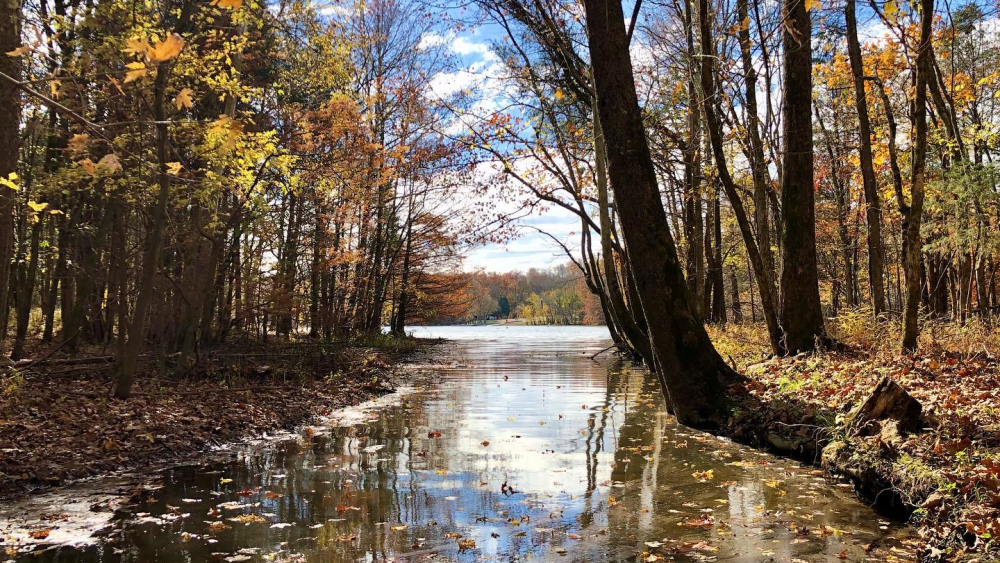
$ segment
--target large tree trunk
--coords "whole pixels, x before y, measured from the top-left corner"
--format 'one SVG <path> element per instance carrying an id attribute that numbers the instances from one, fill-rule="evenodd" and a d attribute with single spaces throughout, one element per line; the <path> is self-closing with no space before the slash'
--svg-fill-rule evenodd
<path id="1" fill-rule="evenodd" d="M 871 140 L 871 127 L 865 90 L 862 55 L 858 37 L 855 7 L 855 0 L 846 0 L 845 11 L 848 51 L 855 92 L 855 102 L 858 118 L 860 144 L 859 149 L 860 165 L 866 202 L 866 216 L 868 227 L 869 279 L 874 315 L 880 315 L 886 311 L 886 304 L 883 273 L 883 254 L 881 228 L 881 204 L 874 171 Z"/>
<path id="2" fill-rule="evenodd" d="M 601 120 L 606 138 L 609 176 L 615 195 L 633 276 L 647 321 L 654 359 L 661 385 L 680 422 L 703 427 L 722 426 L 728 417 L 727 387 L 741 379 L 723 360 L 714 348 L 693 307 L 661 200 L 638 103 L 621 6 L 617 0 L 586 0 L 587 24 L 590 35 L 590 52 Z"/>
<path id="3" fill-rule="evenodd" d="M 933 0 L 921 0 L 921 30 L 916 65 L 916 80 L 913 111 L 913 157 L 911 171 L 911 195 L 904 239 L 906 244 L 905 261 L 906 292 L 903 315 L 903 324 L 902 347 L 904 351 L 916 351 L 919 331 L 918 320 L 921 292 L 921 269 L 922 265 L 920 229 L 924 199 L 925 171 L 927 147 L 927 82 L 933 77 L 931 65 L 932 47 Z"/>
<path id="4" fill-rule="evenodd" d="M 815 224 L 813 155 L 811 49 L 811 19 L 804 0 L 785 0 L 783 11 L 784 104 L 783 109 L 784 149 L 781 200 L 784 220 L 782 252 L 781 323 L 784 333 L 783 352 L 790 353 L 812 350 L 818 341 L 826 339 L 818 285 Z"/>
<path id="5" fill-rule="evenodd" d="M 21 97 L 18 86 L 5 79 L 0 79 L 0 178 L 7 179 L 16 172 L 19 158 Z M 13 249 L 14 224 L 12 212 L 15 192 L 7 187 L 0 186 L 0 326 L 3 330 L 0 334 L 0 346 L 6 336 L 6 324 L 10 294 L 10 271 Z M 15 80 L 21 80 L 21 64 L 20 57 L 14 57 L 4 54 L 19 48 L 21 41 L 21 0 L 0 0 L 0 72 Z"/>

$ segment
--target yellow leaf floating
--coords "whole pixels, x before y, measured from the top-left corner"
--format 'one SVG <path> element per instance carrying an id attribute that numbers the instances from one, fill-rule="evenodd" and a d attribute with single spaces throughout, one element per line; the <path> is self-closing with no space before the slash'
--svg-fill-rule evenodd
<path id="1" fill-rule="evenodd" d="M 231 150 L 235 148 L 240 135 L 243 130 L 243 125 L 239 122 L 226 115 L 222 115 L 210 125 L 209 130 L 210 134 L 221 138 L 221 147 L 227 150 Z"/>
<path id="2" fill-rule="evenodd" d="M 17 173 L 11 172 L 6 179 L 0 175 L 0 186 L 2 186 L 15 191 L 19 191 L 19 186 L 15 183 L 18 179 Z"/>
<path id="3" fill-rule="evenodd" d="M 168 61 L 179 55 L 185 44 L 183 39 L 177 34 L 169 34 L 163 41 L 159 41 L 152 47 L 146 50 L 148 60 L 155 63 Z"/>
<path id="4" fill-rule="evenodd" d="M 18 57 L 26 54 L 31 51 L 30 47 L 26 46 L 21 46 L 13 50 L 6 52 L 6 55 L 10 57 Z"/>
<path id="5" fill-rule="evenodd" d="M 222 8 L 226 8 L 234 10 L 240 9 L 243 3 L 243 0 L 213 0 L 212 5 L 217 6 Z"/>
<path id="6" fill-rule="evenodd" d="M 47 208 L 49 204 L 45 202 L 40 203 L 33 201 L 28 201 L 28 205 L 35 213 L 40 212 Z"/>
<path id="7" fill-rule="evenodd" d="M 184 108 L 191 108 L 193 105 L 192 95 L 193 91 L 189 88 L 183 88 L 177 95 L 174 100 L 176 108 L 179 111 Z"/>
<path id="8" fill-rule="evenodd" d="M 126 72 L 124 83 L 128 83 L 138 79 L 146 75 L 147 71 L 147 68 L 145 64 L 141 62 L 132 62 L 124 66 L 130 70 Z"/>
<path id="9" fill-rule="evenodd" d="M 182 169 L 182 166 L 180 162 L 170 162 L 165 165 L 168 167 L 167 173 L 175 176 L 179 175 Z"/>
<path id="10" fill-rule="evenodd" d="M 821 9 L 821 0 L 805 0 L 805 7 L 807 11 L 811 11 L 814 9 Z"/>

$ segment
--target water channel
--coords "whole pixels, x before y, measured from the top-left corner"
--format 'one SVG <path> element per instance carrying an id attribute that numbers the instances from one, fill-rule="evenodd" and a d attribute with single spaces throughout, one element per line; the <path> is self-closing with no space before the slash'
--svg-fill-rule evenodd
<path id="1" fill-rule="evenodd" d="M 768 455 L 679 425 L 666 413 L 654 380 L 643 370 L 608 355 L 589 357 L 609 344 L 604 327 L 419 327 L 416 336 L 448 338 L 428 355 L 432 361 L 412 369 L 412 380 L 399 393 L 334 417 L 328 424 L 243 449 L 227 460 L 170 469 L 162 474 L 163 485 L 139 504 L 117 514 L 97 537 L 32 553 L 8 553 L 6 557 L 25 562 L 102 562 L 299 561 L 322 562 L 388 561 L 633 561 L 830 562 L 905 559 L 901 541 L 907 529 L 883 519 L 855 497 L 847 485 L 828 482 L 812 467 Z"/>

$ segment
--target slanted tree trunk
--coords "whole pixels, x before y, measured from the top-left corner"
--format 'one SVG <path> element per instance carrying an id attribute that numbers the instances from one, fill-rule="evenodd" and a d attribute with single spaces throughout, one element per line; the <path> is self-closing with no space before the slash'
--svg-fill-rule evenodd
<path id="1" fill-rule="evenodd" d="M 921 246 L 920 229 L 924 200 L 925 172 L 927 148 L 927 83 L 933 76 L 931 67 L 932 45 L 932 31 L 934 0 L 920 0 L 921 28 L 916 65 L 913 123 L 914 136 L 911 172 L 911 194 L 908 216 L 903 234 L 906 245 L 905 252 L 905 266 L 906 290 L 903 314 L 903 324 L 902 347 L 904 351 L 916 352 L 919 332 L 918 321 L 921 293 L 922 250 Z"/>
<path id="2" fill-rule="evenodd" d="M 868 229 L 869 277 L 873 310 L 876 316 L 886 312 L 886 304 L 883 273 L 883 246 L 881 232 L 881 204 L 874 171 L 871 140 L 872 133 L 865 90 L 863 61 L 858 37 L 855 7 L 855 0 L 845 0 L 845 15 L 848 52 L 854 85 L 855 95 L 855 105 L 858 117 L 859 133 L 859 154 L 863 185 L 866 202 L 866 217 Z"/>
<path id="3" fill-rule="evenodd" d="M 618 277 L 612 240 L 613 225 L 610 213 L 606 159 L 607 150 L 595 99 L 593 104 L 594 110 L 594 139 L 596 167 L 596 182 L 598 190 L 598 199 L 602 257 L 602 262 L 605 278 L 605 285 L 611 313 L 627 343 L 649 367 L 653 366 L 652 354 L 648 338 L 636 322 L 633 316 L 634 312 L 641 313 L 634 303 L 631 308 L 626 304 Z"/>
<path id="4" fill-rule="evenodd" d="M 621 5 L 617 0 L 586 0 L 587 26 L 590 36 L 589 45 L 600 114 L 606 139 L 609 179 L 615 194 L 633 277 L 647 322 L 657 373 L 664 391 L 680 422 L 701 427 L 720 427 L 729 416 L 728 386 L 741 380 L 715 350 L 693 307 L 658 189 L 656 175 L 646 140 L 634 82 Z"/>
<path id="5" fill-rule="evenodd" d="M 784 353 L 796 353 L 813 349 L 818 341 L 826 340 L 826 336 L 819 292 L 816 248 L 813 155 L 812 102 L 811 17 L 804 0 L 785 0 L 783 7 L 784 82 L 783 127 L 784 148 L 781 199 L 784 226 L 782 235 L 781 325 L 784 332 L 783 349 Z"/>

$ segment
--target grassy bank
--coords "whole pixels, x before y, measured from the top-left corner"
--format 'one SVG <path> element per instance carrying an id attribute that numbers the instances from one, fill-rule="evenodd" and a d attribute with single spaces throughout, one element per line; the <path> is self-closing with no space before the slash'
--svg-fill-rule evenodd
<path id="1" fill-rule="evenodd" d="M 842 317 L 829 328 L 844 347 L 796 358 L 768 359 L 764 327 L 737 325 L 709 330 L 721 353 L 751 378 L 748 407 L 738 411 L 727 431 L 738 439 L 823 465 L 830 473 L 852 479 L 861 495 L 885 510 L 908 518 L 916 527 L 925 560 L 1000 561 L 1000 369 L 997 362 L 998 334 L 990 327 L 973 323 L 962 327 L 948 323 L 929 323 L 925 328 L 920 354 L 911 357 L 898 354 L 896 325 L 876 322 L 867 315 Z M 923 405 L 922 428 L 914 432 L 860 432 L 853 423 L 855 412 L 883 377 L 896 382 Z"/>

